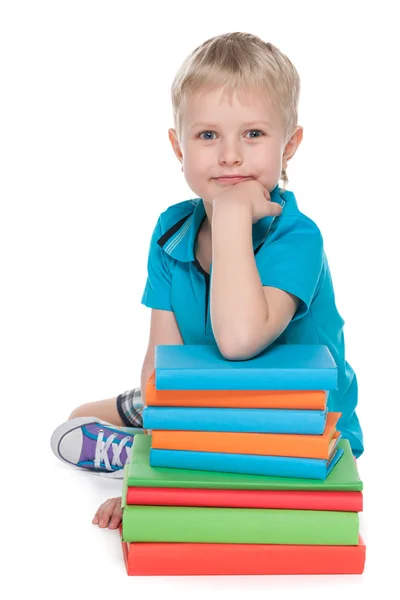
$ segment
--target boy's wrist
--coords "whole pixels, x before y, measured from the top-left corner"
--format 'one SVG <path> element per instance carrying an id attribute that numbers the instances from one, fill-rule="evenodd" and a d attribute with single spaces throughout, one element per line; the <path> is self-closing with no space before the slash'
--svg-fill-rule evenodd
<path id="1" fill-rule="evenodd" d="M 247 202 L 237 198 L 234 201 L 227 196 L 216 197 L 213 203 L 212 225 L 218 225 L 219 222 L 223 222 L 225 227 L 229 226 L 229 222 L 233 223 L 238 222 L 244 222 L 248 221 L 252 224 L 252 212 L 251 207 Z"/>

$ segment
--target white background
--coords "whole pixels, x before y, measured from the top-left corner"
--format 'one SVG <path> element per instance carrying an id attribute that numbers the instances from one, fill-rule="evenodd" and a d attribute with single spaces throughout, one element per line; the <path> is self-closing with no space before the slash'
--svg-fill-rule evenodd
<path id="1" fill-rule="evenodd" d="M 399 520 L 396 494 L 399 404 L 398 373 L 398 246 L 399 84 L 399 52 L 395 2 L 199 2 L 152 3 L 88 1 L 14 2 L 2 2 L 0 11 L 1 293 L 2 506 L 3 510 L 2 547 L 7 554 L 12 597 L 39 590 L 43 598 L 107 594 L 187 597 L 262 596 L 274 591 L 281 598 L 347 598 L 384 591 L 385 598 L 399 597 L 397 569 Z M 174 75 L 189 52 L 210 37 L 231 31 L 249 31 L 278 46 L 295 64 L 302 82 L 298 123 L 304 127 L 304 139 L 288 168 L 289 183 L 302 211 L 316 221 L 323 234 L 339 311 L 345 320 L 346 353 L 359 379 L 359 416 L 364 432 L 366 449 L 358 464 L 364 484 L 365 511 L 361 516 L 361 531 L 368 549 L 364 576 L 164 578 L 127 578 L 117 531 L 101 530 L 90 523 L 99 503 L 120 493 L 121 483 L 72 470 L 53 457 L 49 443 L 52 431 L 80 403 L 111 397 L 140 384 L 141 365 L 147 344 L 150 310 L 140 304 L 145 283 L 148 245 L 158 215 L 171 204 L 197 196 L 187 185 L 169 141 L 167 129 L 173 127 L 170 88 Z"/>

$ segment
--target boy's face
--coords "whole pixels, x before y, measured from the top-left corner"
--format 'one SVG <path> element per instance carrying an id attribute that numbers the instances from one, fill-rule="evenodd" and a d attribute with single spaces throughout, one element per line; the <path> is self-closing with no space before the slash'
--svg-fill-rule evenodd
<path id="1" fill-rule="evenodd" d="M 211 205 L 213 198 L 230 184 L 219 182 L 216 178 L 229 174 L 242 175 L 256 179 L 271 192 L 276 186 L 280 179 L 282 168 L 287 168 L 287 161 L 293 156 L 301 142 L 303 131 L 299 126 L 285 146 L 284 127 L 280 113 L 260 95 L 241 92 L 240 96 L 235 92 L 230 100 L 222 87 L 200 91 L 189 98 L 182 121 L 181 146 L 174 129 L 169 129 L 169 137 L 175 153 L 183 165 L 182 169 L 189 186 L 195 194 Z"/>

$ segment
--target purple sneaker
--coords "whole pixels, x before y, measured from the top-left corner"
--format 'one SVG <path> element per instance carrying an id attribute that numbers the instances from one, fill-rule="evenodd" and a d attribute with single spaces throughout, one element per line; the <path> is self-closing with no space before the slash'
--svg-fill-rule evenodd
<path id="1" fill-rule="evenodd" d="M 144 433 L 144 429 L 136 428 L 118 427 L 94 417 L 78 417 L 69 420 L 58 427 L 53 433 L 51 439 L 51 447 L 55 455 L 64 462 L 82 469 L 89 470 L 99 475 L 114 478 L 123 478 L 123 466 L 129 463 L 135 434 Z"/>

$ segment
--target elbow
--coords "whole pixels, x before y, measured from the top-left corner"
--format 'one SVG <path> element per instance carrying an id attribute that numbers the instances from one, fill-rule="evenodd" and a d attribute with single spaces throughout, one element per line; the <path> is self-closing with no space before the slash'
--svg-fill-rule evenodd
<path id="1" fill-rule="evenodd" d="M 228 352 L 220 350 L 221 353 L 223 357 L 227 360 L 232 361 L 236 361 L 247 360 L 253 357 L 253 353 L 244 352 L 240 352 L 236 351 L 232 352 L 228 351 Z"/>
<path id="2" fill-rule="evenodd" d="M 248 360 L 260 354 L 277 339 L 278 335 L 271 336 L 261 335 L 253 335 L 244 336 L 240 339 L 233 339 L 218 341 L 219 350 L 223 357 L 228 360 Z"/>
<path id="3" fill-rule="evenodd" d="M 224 340 L 224 341 L 218 343 L 219 350 L 222 356 L 227 360 L 247 360 L 253 357 L 261 351 L 257 349 L 250 339 L 233 340 L 231 339 L 228 341 Z"/>

